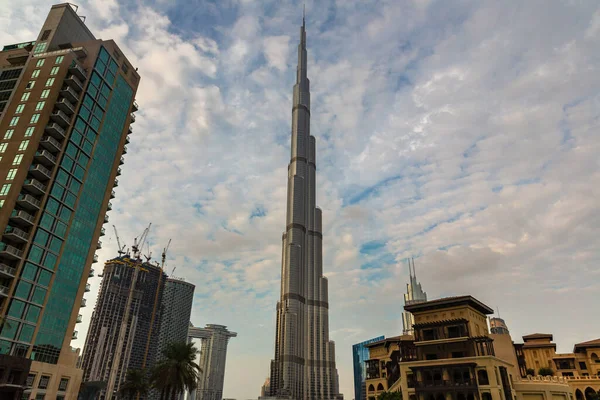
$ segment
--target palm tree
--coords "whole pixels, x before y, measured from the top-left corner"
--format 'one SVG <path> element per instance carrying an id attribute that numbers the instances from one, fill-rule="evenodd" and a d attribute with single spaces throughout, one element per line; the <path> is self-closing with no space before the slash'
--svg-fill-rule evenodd
<path id="1" fill-rule="evenodd" d="M 177 395 L 185 391 L 190 391 L 196 388 L 199 375 L 201 371 L 195 360 L 198 350 L 192 343 L 180 342 L 174 342 L 169 344 L 163 352 L 163 359 L 158 362 L 154 368 L 151 375 L 152 386 L 160 391 L 160 400 L 175 400 Z"/>
<path id="2" fill-rule="evenodd" d="M 145 395 L 149 388 L 149 384 L 147 380 L 145 371 L 141 370 L 132 369 L 127 371 L 126 377 L 124 382 L 120 385 L 119 392 L 122 396 L 133 400 L 135 396 L 139 393 L 141 395 Z"/>

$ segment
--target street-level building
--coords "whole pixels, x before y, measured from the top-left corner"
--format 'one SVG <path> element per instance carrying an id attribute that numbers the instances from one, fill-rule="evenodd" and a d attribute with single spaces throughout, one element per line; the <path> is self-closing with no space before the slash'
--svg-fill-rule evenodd
<path id="1" fill-rule="evenodd" d="M 384 336 L 380 336 L 356 344 L 352 346 L 353 362 L 354 384 L 355 400 L 366 400 L 366 367 L 365 362 L 370 358 L 368 345 L 378 342 L 386 338 Z"/>
<path id="2" fill-rule="evenodd" d="M 0 365 L 2 369 L 17 367 L 26 374 L 27 395 L 31 398 L 42 396 L 53 399 L 72 398 L 79 390 L 81 370 L 76 367 L 78 352 L 69 345 L 77 336 L 76 324 L 80 322 L 79 308 L 87 306 L 83 294 L 89 290 L 88 277 L 93 276 L 94 252 L 102 246 L 100 239 L 114 193 L 129 140 L 130 126 L 135 120 L 133 113 L 137 108 L 134 100 L 140 77 L 114 41 L 96 39 L 72 6 L 64 2 L 52 7 L 36 38 L 26 43 L 8 44 L 0 51 L 0 235 L 0 318 L 5 321 L 0 332 Z M 1 385 L 0 392 L 1 399 L 20 398 L 24 385 Z"/>

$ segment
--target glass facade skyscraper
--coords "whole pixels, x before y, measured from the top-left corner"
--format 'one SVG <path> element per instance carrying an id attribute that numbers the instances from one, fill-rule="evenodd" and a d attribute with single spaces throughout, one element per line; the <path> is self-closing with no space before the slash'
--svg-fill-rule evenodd
<path id="1" fill-rule="evenodd" d="M 45 391 L 47 397 L 68 397 L 77 391 L 82 372 L 74 367 L 78 356 L 70 346 L 70 341 L 77 337 L 76 324 L 82 320 L 78 308 L 86 306 L 84 293 L 90 289 L 86 282 L 93 273 L 94 252 L 101 247 L 100 237 L 105 233 L 102 225 L 109 220 L 104 214 L 109 210 L 123 159 L 137 108 L 134 99 L 140 77 L 113 40 L 97 40 L 70 4 L 53 5 L 36 41 L 5 46 L 0 54 L 0 227 L 2 234 L 0 245 L 0 315 L 5 323 L 0 332 L 0 351 L 7 363 L 18 363 L 15 370 L 28 381 L 16 390 L 28 388 L 34 398 L 37 389 Z"/>
<path id="2" fill-rule="evenodd" d="M 366 400 L 366 395 L 365 380 L 366 378 L 365 361 L 369 359 L 369 349 L 365 346 L 385 339 L 384 335 L 356 344 L 352 346 L 353 360 L 354 384 L 355 400 Z"/>

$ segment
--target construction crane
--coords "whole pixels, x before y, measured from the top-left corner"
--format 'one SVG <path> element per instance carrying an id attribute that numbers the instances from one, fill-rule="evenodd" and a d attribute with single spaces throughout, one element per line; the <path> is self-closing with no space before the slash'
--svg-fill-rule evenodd
<path id="1" fill-rule="evenodd" d="M 113 227 L 118 245 L 118 250 L 119 256 L 121 256 L 125 253 L 124 249 L 126 245 L 123 245 L 121 248 L 121 244 L 120 239 L 118 235 L 117 229 L 113 223 Z"/>
<path id="2" fill-rule="evenodd" d="M 166 259 L 166 255 L 171 243 L 171 239 L 169 239 L 167 246 L 163 250 L 161 258 L 162 263 L 161 265 L 161 269 L 165 270 L 164 269 Z"/>
<path id="3" fill-rule="evenodd" d="M 139 260 L 140 259 L 140 255 L 141 249 L 142 249 L 147 237 L 152 223 L 149 223 L 148 227 L 146 228 L 140 236 L 139 239 L 137 238 L 134 239 L 134 244 L 132 247 L 133 257 Z"/>

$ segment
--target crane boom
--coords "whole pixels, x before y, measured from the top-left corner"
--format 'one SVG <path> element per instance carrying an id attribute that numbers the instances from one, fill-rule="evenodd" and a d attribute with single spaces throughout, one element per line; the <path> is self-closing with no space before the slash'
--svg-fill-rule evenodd
<path id="1" fill-rule="evenodd" d="M 118 245 L 118 250 L 119 256 L 120 256 L 125 253 L 124 250 L 125 245 L 121 246 L 120 238 L 119 238 L 116 226 L 113 223 L 113 227 Z"/>

